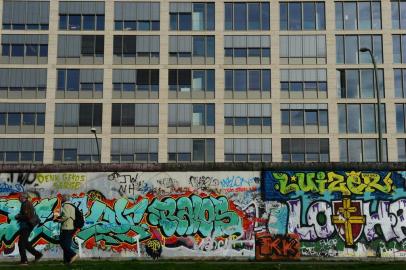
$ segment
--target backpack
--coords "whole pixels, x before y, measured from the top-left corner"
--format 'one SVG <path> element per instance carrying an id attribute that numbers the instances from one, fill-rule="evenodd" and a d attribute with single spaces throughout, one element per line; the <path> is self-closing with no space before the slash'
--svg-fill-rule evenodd
<path id="1" fill-rule="evenodd" d="M 84 224 L 85 224 L 85 220 L 83 214 L 79 209 L 79 208 L 72 204 L 72 205 L 75 209 L 75 219 L 73 220 L 73 224 L 75 228 L 75 229 L 79 229 L 83 228 Z"/>

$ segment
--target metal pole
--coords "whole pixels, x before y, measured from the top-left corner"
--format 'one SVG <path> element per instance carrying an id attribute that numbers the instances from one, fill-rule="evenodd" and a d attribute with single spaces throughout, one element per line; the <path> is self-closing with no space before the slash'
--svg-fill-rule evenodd
<path id="1" fill-rule="evenodd" d="M 378 149 L 378 162 L 382 162 L 383 161 L 382 157 L 383 151 L 384 151 L 382 141 L 383 143 L 382 137 L 381 118 L 381 107 L 380 92 L 378 86 L 378 76 L 375 58 L 372 53 L 372 52 L 369 48 L 368 51 L 372 59 L 373 64 L 374 68 L 374 86 L 377 99 L 377 110 L 378 118 L 377 116 L 378 126 Z"/>
<path id="2" fill-rule="evenodd" d="M 94 135 L 95 137 L 97 149 L 99 161 L 100 164 L 101 162 L 101 158 L 99 146 L 98 142 L 97 133 L 96 129 L 94 128 L 92 128 L 91 131 Z"/>

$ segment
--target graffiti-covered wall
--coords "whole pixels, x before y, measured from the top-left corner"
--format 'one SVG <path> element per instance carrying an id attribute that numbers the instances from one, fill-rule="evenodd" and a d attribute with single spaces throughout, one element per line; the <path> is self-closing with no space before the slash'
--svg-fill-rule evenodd
<path id="1" fill-rule="evenodd" d="M 258 208 L 260 197 L 260 172 L 170 172 L 166 173 L 152 172 L 138 173 L 48 173 L 26 174 L 0 174 L 0 258 L 18 256 L 17 239 L 19 227 L 15 217 L 21 207 L 17 196 L 18 192 L 25 191 L 29 192 L 41 222 L 34 230 L 30 238 L 48 257 L 61 257 L 61 252 L 58 242 L 60 225 L 53 220 L 60 214 L 60 194 L 72 194 L 72 201 L 84 214 L 86 222 L 84 228 L 76 234 L 75 245 L 79 250 L 81 257 L 167 257 L 244 257 L 249 258 L 255 256 L 255 229 L 266 225 L 260 219 Z"/>
<path id="2" fill-rule="evenodd" d="M 266 203 L 271 205 L 269 215 L 268 232 L 273 236 L 268 236 L 267 241 L 277 241 L 274 239 L 287 239 L 284 243 L 279 245 L 286 247 L 285 252 L 278 252 L 272 249 L 266 241 L 258 241 L 257 252 L 257 258 L 262 258 L 282 256 L 286 258 L 313 257 L 406 257 L 406 199 L 405 182 L 406 172 L 315 171 L 311 172 L 269 172 L 263 174 L 263 192 Z"/>
<path id="3" fill-rule="evenodd" d="M 406 258 L 406 172 L 388 171 L 240 171 L 95 173 L 0 173 L 0 259 L 18 257 L 18 224 L 15 217 L 19 210 L 18 192 L 28 191 L 41 221 L 29 238 L 49 258 L 60 258 L 62 254 L 59 245 L 59 224 L 53 219 L 60 214 L 60 194 L 70 194 L 72 202 L 85 214 L 86 224 L 75 236 L 74 245 L 82 257 L 187 258 L 236 258 L 263 260 L 293 260 L 310 258 L 385 257 Z"/>

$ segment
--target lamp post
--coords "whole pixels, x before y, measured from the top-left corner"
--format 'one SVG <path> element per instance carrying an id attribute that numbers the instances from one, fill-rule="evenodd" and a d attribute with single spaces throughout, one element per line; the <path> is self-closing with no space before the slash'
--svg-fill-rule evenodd
<path id="1" fill-rule="evenodd" d="M 98 141 L 97 133 L 96 128 L 92 128 L 90 129 L 91 133 L 93 133 L 94 134 L 97 148 L 98 155 L 99 161 L 100 164 L 101 162 L 101 158 L 99 146 Z"/>
<path id="2" fill-rule="evenodd" d="M 360 47 L 360 52 L 369 52 L 370 56 L 371 57 L 374 69 L 374 91 L 376 94 L 377 101 L 378 125 L 378 153 L 378 162 L 382 162 L 382 156 L 383 150 L 382 139 L 381 118 L 381 104 L 380 95 L 378 87 L 378 80 L 376 62 L 375 58 L 371 50 L 372 49 L 370 49 L 366 47 L 362 47 L 361 49 Z"/>

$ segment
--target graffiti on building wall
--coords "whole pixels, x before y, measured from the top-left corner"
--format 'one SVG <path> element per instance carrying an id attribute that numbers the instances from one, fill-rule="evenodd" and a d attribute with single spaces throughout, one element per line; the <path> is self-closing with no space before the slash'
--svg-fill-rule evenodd
<path id="1" fill-rule="evenodd" d="M 277 205 L 271 212 L 284 214 L 269 219 L 270 232 L 277 235 L 297 235 L 300 242 L 300 256 L 320 256 L 324 257 L 333 256 L 366 256 L 406 256 L 406 205 L 405 174 L 401 172 L 370 172 L 348 171 L 339 172 L 335 171 L 293 172 L 270 172 L 263 172 L 263 197 L 266 202 Z"/>
<path id="2" fill-rule="evenodd" d="M 18 192 L 25 191 L 29 192 L 41 223 L 34 229 L 30 237 L 37 247 L 43 249 L 47 256 L 53 257 L 56 252 L 47 252 L 58 248 L 60 224 L 53 220 L 61 213 L 61 194 L 71 194 L 71 200 L 85 215 L 85 226 L 76 234 L 74 244 L 85 256 L 96 256 L 101 254 L 107 256 L 149 256 L 153 258 L 177 256 L 244 256 L 253 257 L 255 250 L 253 229 L 257 213 L 244 206 L 248 200 L 260 199 L 259 172 L 212 173 L 139 173 L 92 173 L 36 174 L 30 181 L 30 186 L 25 186 L 23 182 L 12 182 L 7 174 L 0 175 L 0 185 L 5 184 L 9 185 L 20 184 L 22 189 L 11 188 L 0 194 L 0 256 L 18 256 L 16 247 L 19 226 L 15 218 L 19 211 Z M 250 187 L 250 193 L 225 191 L 220 181 L 229 181 L 229 179 L 241 179 L 238 185 Z M 14 175 L 12 179 L 21 179 Z"/>
<path id="3" fill-rule="evenodd" d="M 150 257 L 154 258 L 191 257 L 232 257 L 236 256 L 261 260 L 295 260 L 307 257 L 406 257 L 406 172 L 382 171 L 267 171 L 261 172 L 143 172 L 121 173 L 4 173 L 0 174 L 0 258 L 17 256 L 18 232 L 19 226 L 15 217 L 21 207 L 16 195 L 23 191 L 29 193 L 41 221 L 29 238 L 49 257 L 61 257 L 58 245 L 60 225 L 53 219 L 60 214 L 62 194 L 71 194 L 71 200 L 85 215 L 85 226 L 76 234 L 74 244 L 83 257 Z"/>

